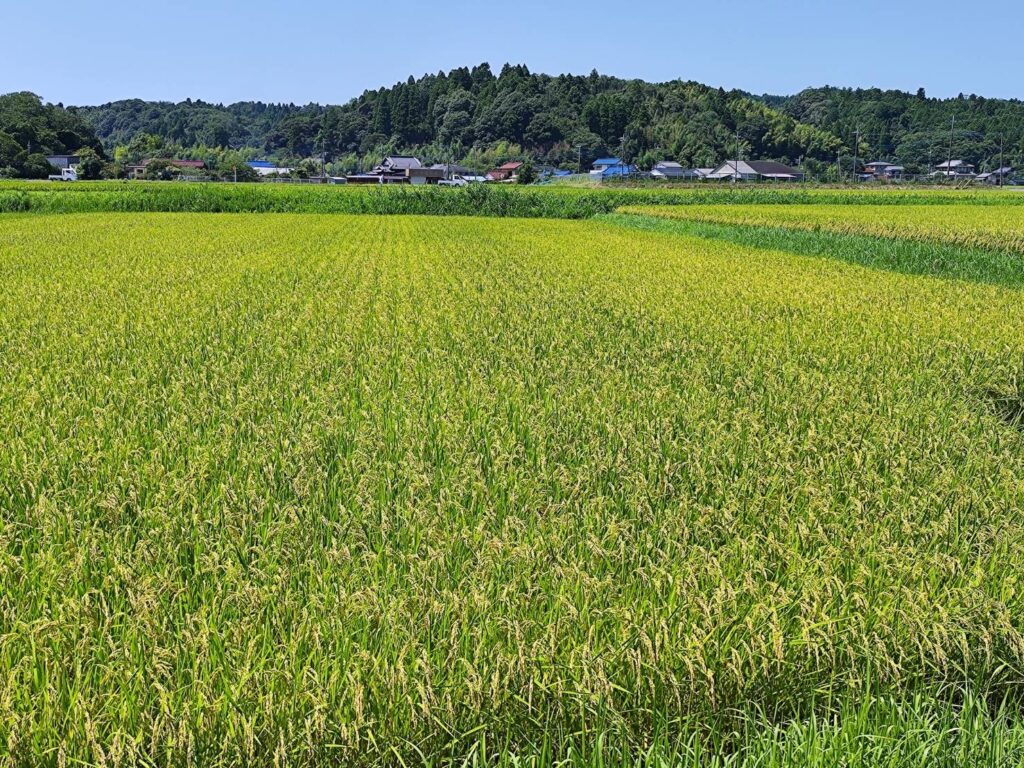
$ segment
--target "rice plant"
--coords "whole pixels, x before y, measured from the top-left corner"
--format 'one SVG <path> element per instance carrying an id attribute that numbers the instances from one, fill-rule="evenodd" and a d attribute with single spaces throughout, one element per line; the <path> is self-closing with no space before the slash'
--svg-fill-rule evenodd
<path id="1" fill-rule="evenodd" d="M 908 239 L 973 248 L 982 248 L 1024 254 L 1024 219 L 1015 205 L 1007 204 L 993 205 L 862 205 L 850 206 L 825 204 L 799 205 L 790 206 L 726 205 L 671 207 L 626 206 L 622 210 L 626 213 L 657 216 L 717 224 L 739 224 L 756 227 L 787 228 L 848 234 L 858 234 L 890 239 Z"/>
<path id="2" fill-rule="evenodd" d="M 1021 675 L 1024 664 L 1024 433 L 997 414 L 985 392 L 1010 385 L 1024 356 L 1024 305 L 1016 288 L 887 272 L 736 243 L 581 221 L 421 216 L 95 213 L 54 216 L 19 213 L 0 217 L 0 759 L 6 765 L 580 765 L 1022 765 Z"/>
<path id="3" fill-rule="evenodd" d="M 42 213 L 124 212 L 273 212 L 445 215 L 504 217 L 581 219 L 612 212 L 621 206 L 636 205 L 808 205 L 877 206 L 929 205 L 944 208 L 955 205 L 1018 205 L 1024 203 L 1024 195 L 993 190 L 965 191 L 950 190 L 834 189 L 797 186 L 716 184 L 684 188 L 578 188 L 554 186 L 524 187 L 501 185 L 478 185 L 462 188 L 387 186 L 347 186 L 150 182 L 78 182 L 71 184 L 0 181 L 0 213 L 32 211 Z"/>

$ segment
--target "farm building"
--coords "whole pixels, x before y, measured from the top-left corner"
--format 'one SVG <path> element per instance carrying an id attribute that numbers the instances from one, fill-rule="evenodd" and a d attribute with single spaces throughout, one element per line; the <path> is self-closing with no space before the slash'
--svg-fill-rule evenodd
<path id="1" fill-rule="evenodd" d="M 444 178 L 444 171 L 438 169 L 422 168 L 411 168 L 407 169 L 406 173 L 409 183 L 413 185 L 436 184 Z"/>
<path id="2" fill-rule="evenodd" d="M 1006 183 L 1013 171 L 1013 167 L 1002 167 L 992 171 L 979 174 L 976 178 L 976 181 L 995 185 L 1002 185 Z"/>
<path id="3" fill-rule="evenodd" d="M 706 177 L 713 180 L 773 181 L 786 182 L 803 180 L 804 176 L 803 172 L 775 161 L 756 161 L 728 160 Z"/>
<path id="4" fill-rule="evenodd" d="M 654 165 L 650 173 L 651 177 L 655 179 L 670 180 L 698 180 L 702 177 L 698 169 L 693 169 L 685 168 L 679 163 L 671 161 L 663 161 Z"/>
<path id="5" fill-rule="evenodd" d="M 47 161 L 53 167 L 61 170 L 74 167 L 78 165 L 80 161 L 80 157 L 76 155 L 62 154 L 45 156 Z"/>
<path id="6" fill-rule="evenodd" d="M 487 173 L 485 178 L 489 181 L 511 181 L 517 178 L 518 174 L 524 163 L 519 161 L 510 161 Z"/>
<path id="7" fill-rule="evenodd" d="M 269 161 L 259 160 L 255 161 L 250 161 L 246 164 L 253 169 L 259 176 L 283 175 L 291 173 L 292 168 L 280 167 Z"/>
<path id="8" fill-rule="evenodd" d="M 126 172 L 127 178 L 139 179 L 143 178 L 149 165 L 154 162 L 165 162 L 170 166 L 183 170 L 188 170 L 197 171 L 205 168 L 205 162 L 197 160 L 188 160 L 161 158 L 150 158 L 137 165 L 130 165 L 125 168 Z"/>
<path id="9" fill-rule="evenodd" d="M 572 171 L 558 168 L 551 166 L 543 166 L 538 169 L 538 177 L 543 180 L 557 179 L 562 178 L 567 178 L 574 175 Z"/>

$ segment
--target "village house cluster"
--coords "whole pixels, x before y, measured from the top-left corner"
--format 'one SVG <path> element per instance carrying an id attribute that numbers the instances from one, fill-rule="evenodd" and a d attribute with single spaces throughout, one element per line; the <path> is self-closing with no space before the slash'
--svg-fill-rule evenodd
<path id="1" fill-rule="evenodd" d="M 804 172 L 776 161 L 750 160 L 727 160 L 716 167 L 688 168 L 675 161 L 659 161 L 648 171 L 642 171 L 634 164 L 617 157 L 602 157 L 594 161 L 589 172 L 585 174 L 559 168 L 542 166 L 536 169 L 536 178 L 543 180 L 575 176 L 585 176 L 597 181 L 620 179 L 649 179 L 665 181 L 690 181 L 800 182 L 806 178 Z M 519 181 L 525 162 L 509 161 L 483 174 L 456 163 L 437 163 L 428 166 L 412 155 L 389 155 L 370 171 L 342 176 L 320 176 L 302 180 L 315 183 L 394 184 L 462 186 L 477 183 L 513 183 Z M 970 162 L 954 159 L 939 164 L 923 178 L 998 185 L 1012 183 L 1013 168 L 1008 166 L 981 173 Z M 160 158 L 151 158 L 124 168 L 128 179 L 143 179 L 151 163 L 160 162 L 172 168 L 183 178 L 202 178 L 206 170 L 204 161 Z M 884 161 L 871 161 L 859 167 L 855 177 L 859 181 L 902 181 L 907 177 L 903 166 Z M 294 169 L 265 160 L 255 160 L 246 164 L 263 180 L 287 180 Z M 60 172 L 49 178 L 57 180 L 76 180 L 77 155 L 50 155 L 46 160 Z"/>

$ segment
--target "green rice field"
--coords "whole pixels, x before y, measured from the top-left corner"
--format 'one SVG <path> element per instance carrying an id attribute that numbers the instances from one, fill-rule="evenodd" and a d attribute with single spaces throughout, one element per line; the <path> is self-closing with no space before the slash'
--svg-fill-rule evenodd
<path id="1" fill-rule="evenodd" d="M 0 766 L 797 766 L 1024 766 L 1024 312 L 1020 206 L 1011 195 L 869 200 L 823 189 L 821 200 L 746 197 L 717 207 L 643 198 L 543 213 L 513 196 L 484 216 L 306 212 L 142 212 L 93 201 L 60 207 L 55 196 L 91 195 L 88 184 L 0 188 L 0 195 L 54 196 L 0 215 Z M 241 191 L 164 186 L 157 195 L 237 196 Z M 914 237 L 937 221 L 979 237 Z"/>

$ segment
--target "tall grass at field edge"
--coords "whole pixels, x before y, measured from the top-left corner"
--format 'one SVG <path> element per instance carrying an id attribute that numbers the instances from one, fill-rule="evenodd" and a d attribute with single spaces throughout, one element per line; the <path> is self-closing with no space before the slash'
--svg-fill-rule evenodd
<path id="1" fill-rule="evenodd" d="M 266 212 L 450 215 L 529 218 L 582 219 L 614 211 L 624 205 L 766 204 L 777 205 L 820 203 L 851 205 L 880 204 L 1024 204 L 1024 195 L 977 192 L 858 190 L 801 189 L 761 186 L 720 186 L 688 189 L 523 187 L 500 185 L 477 185 L 464 188 L 385 186 L 381 187 L 293 186 L 249 184 L 203 184 L 127 182 L 78 182 L 73 184 L 0 182 L 0 212 L 74 213 L 79 212 Z"/>

